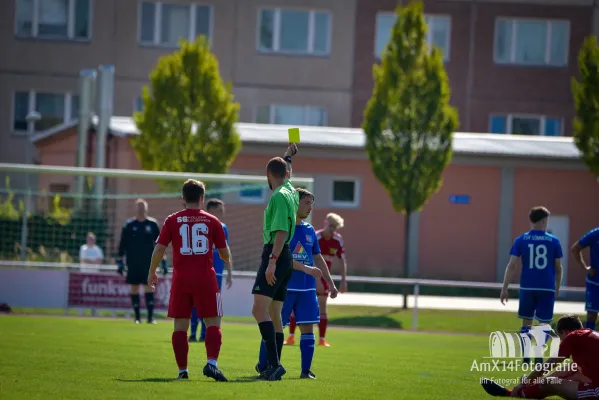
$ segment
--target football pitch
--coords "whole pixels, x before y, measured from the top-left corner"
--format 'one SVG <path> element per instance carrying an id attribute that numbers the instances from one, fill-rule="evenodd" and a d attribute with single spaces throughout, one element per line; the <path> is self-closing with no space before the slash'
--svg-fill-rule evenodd
<path id="1" fill-rule="evenodd" d="M 190 343 L 189 363 L 190 381 L 176 381 L 177 369 L 171 347 L 172 322 L 162 319 L 158 325 L 134 325 L 130 320 L 94 318 L 10 315 L 0 317 L 0 398 L 81 399 L 149 399 L 180 398 L 231 399 L 235 398 L 264 399 L 304 398 L 313 399 L 489 399 L 479 384 L 480 376 L 514 378 L 522 374 L 517 372 L 482 372 L 470 371 L 474 360 L 481 362 L 489 354 L 488 335 L 409 333 L 405 332 L 331 328 L 327 337 L 333 346 L 329 348 L 317 347 L 313 367 L 318 380 L 299 380 L 300 362 L 299 346 L 284 346 L 282 361 L 288 371 L 281 382 L 256 381 L 254 367 L 257 361 L 259 332 L 254 324 L 223 322 L 223 344 L 218 365 L 231 382 L 218 383 L 203 376 L 201 371 L 205 363 L 205 349 L 203 343 Z"/>

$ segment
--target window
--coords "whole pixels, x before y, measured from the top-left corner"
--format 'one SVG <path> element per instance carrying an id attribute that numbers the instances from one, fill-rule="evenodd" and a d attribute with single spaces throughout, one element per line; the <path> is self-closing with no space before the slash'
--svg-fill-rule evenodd
<path id="1" fill-rule="evenodd" d="M 17 36 L 22 37 L 65 40 L 88 40 L 91 36 L 91 0 L 16 0 L 16 20 L 15 27 Z"/>
<path id="2" fill-rule="evenodd" d="M 437 47 L 441 50 L 445 61 L 449 61 L 450 51 L 451 27 L 451 17 L 442 15 L 425 15 L 425 20 L 428 26 L 427 35 L 427 43 L 431 46 Z M 396 13 L 381 12 L 377 14 L 376 21 L 375 46 L 375 57 L 380 58 L 384 51 L 391 37 L 396 18 Z"/>
<path id="3" fill-rule="evenodd" d="M 203 35 L 210 39 L 212 30 L 212 7 L 210 6 L 193 4 L 189 5 L 183 4 L 173 4 L 162 2 L 152 2 L 142 1 L 140 8 L 140 18 L 139 39 L 142 44 L 166 47 L 178 47 L 180 38 L 192 41 L 198 36 Z"/>
<path id="4" fill-rule="evenodd" d="M 285 9 L 262 9 L 259 14 L 258 45 L 258 50 L 264 52 L 321 55 L 329 55 L 331 46 L 331 13 L 324 11 L 308 11 Z"/>
<path id="5" fill-rule="evenodd" d="M 325 109 L 317 107 L 289 105 L 263 105 L 257 107 L 255 118 L 255 123 L 270 124 L 296 125 L 317 126 L 326 126 L 327 122 L 327 114 Z"/>
<path id="6" fill-rule="evenodd" d="M 134 112 L 142 112 L 143 110 L 143 98 L 140 96 L 136 98 L 136 99 L 134 102 Z"/>
<path id="7" fill-rule="evenodd" d="M 53 206 L 54 195 L 69 194 L 70 187 L 68 184 L 58 183 L 49 184 L 49 191 L 52 196 L 46 196 L 47 204 L 48 209 L 51 209 Z M 74 207 L 74 198 L 69 196 L 60 196 L 60 200 L 59 205 L 64 208 L 71 209 Z"/>
<path id="8" fill-rule="evenodd" d="M 568 62 L 569 32 L 569 21 L 563 21 L 509 19 L 500 18 L 496 20 L 495 31 L 494 57 L 496 63 L 507 64 L 561 66 L 566 66 Z"/>
<path id="9" fill-rule="evenodd" d="M 35 131 L 41 131 L 46 130 L 77 118 L 78 108 L 78 97 L 70 94 L 60 94 L 30 91 L 22 91 L 14 93 L 14 110 L 12 127 L 14 132 L 25 132 L 29 131 L 26 119 L 28 113 L 34 110 L 40 113 L 41 119 L 35 123 Z"/>
<path id="10" fill-rule="evenodd" d="M 340 207 L 357 207 L 359 203 L 359 183 L 357 180 L 349 179 L 333 179 L 332 185 L 331 202 L 333 206 Z"/>
<path id="11" fill-rule="evenodd" d="M 248 203 L 261 203 L 265 201 L 265 188 L 259 185 L 255 184 L 241 184 L 239 195 L 240 201 Z"/>
<path id="12" fill-rule="evenodd" d="M 493 133 L 507 134 L 530 135 L 559 136 L 563 136 L 563 126 L 562 119 L 558 118 L 542 116 L 518 115 L 492 115 L 490 121 L 490 132 Z"/>

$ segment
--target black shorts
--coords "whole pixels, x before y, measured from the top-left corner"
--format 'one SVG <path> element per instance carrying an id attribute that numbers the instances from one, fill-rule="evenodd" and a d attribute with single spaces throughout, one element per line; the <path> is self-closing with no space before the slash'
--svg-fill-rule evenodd
<path id="1" fill-rule="evenodd" d="M 128 284 L 137 285 L 141 284 L 146 285 L 148 280 L 148 276 L 150 268 L 149 263 L 147 266 L 133 265 L 128 265 L 127 268 L 126 283 Z"/>
<path id="2" fill-rule="evenodd" d="M 286 298 L 288 282 L 291 278 L 293 270 L 292 258 L 288 244 L 284 246 L 276 262 L 276 266 L 275 275 L 276 281 L 274 285 L 270 286 L 266 280 L 265 273 L 269 263 L 269 257 L 272 252 L 273 245 L 265 245 L 261 257 L 261 264 L 253 287 L 252 294 L 260 294 L 271 298 L 275 301 L 279 301 L 284 302 Z"/>

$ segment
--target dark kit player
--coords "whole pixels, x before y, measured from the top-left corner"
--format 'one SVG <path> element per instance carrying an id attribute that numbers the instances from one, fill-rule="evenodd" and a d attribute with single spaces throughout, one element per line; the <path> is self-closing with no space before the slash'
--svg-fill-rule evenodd
<path id="1" fill-rule="evenodd" d="M 140 314 L 140 298 L 139 289 L 140 285 L 144 285 L 145 300 L 148 313 L 147 318 L 148 323 L 155 323 L 153 318 L 154 302 L 154 294 L 151 288 L 146 285 L 150 263 L 156 240 L 160 232 L 159 226 L 156 220 L 148 216 L 148 203 L 142 199 L 138 199 L 135 204 L 136 210 L 136 216 L 126 221 L 122 229 L 117 261 L 118 268 L 117 272 L 121 275 L 127 270 L 126 283 L 130 284 L 130 294 L 135 317 L 135 323 L 139 324 L 141 319 Z M 166 275 L 168 271 L 165 258 L 161 262 L 163 275 Z"/>
<path id="2" fill-rule="evenodd" d="M 279 362 L 284 340 L 283 327 L 281 316 L 282 308 L 287 295 L 287 286 L 293 271 L 292 257 L 289 247 L 289 243 L 294 234 L 296 223 L 296 216 L 299 205 L 299 196 L 289 179 L 291 175 L 291 158 L 297 151 L 296 144 L 290 144 L 283 158 L 277 157 L 270 160 L 267 165 L 266 173 L 269 186 L 273 193 L 267 207 L 264 212 L 264 245 L 262 253 L 262 259 L 253 288 L 254 299 L 252 313 L 258 324 L 268 358 L 268 367 L 261 373 L 260 378 L 266 380 L 279 380 L 287 372 Z"/>
<path id="3" fill-rule="evenodd" d="M 207 358 L 207 363 L 203 370 L 204 375 L 219 381 L 227 380 L 217 366 L 217 362 L 222 342 L 221 319 L 223 314 L 221 294 L 213 264 L 213 247 L 217 249 L 228 270 L 231 275 L 231 254 L 226 242 L 224 230 L 218 218 L 202 210 L 205 188 L 202 182 L 189 179 L 184 184 L 182 190 L 184 209 L 167 217 L 161 230 L 152 258 L 148 280 L 148 284 L 154 289 L 158 280 L 156 272 L 168 245 L 172 242 L 173 260 L 173 273 L 168 310 L 168 317 L 174 319 L 174 331 L 172 335 L 172 344 L 179 371 L 178 379 L 188 379 L 188 354 L 189 346 L 187 334 L 189 327 L 192 308 L 195 307 L 198 317 L 203 318 L 207 327 L 205 343 Z"/>

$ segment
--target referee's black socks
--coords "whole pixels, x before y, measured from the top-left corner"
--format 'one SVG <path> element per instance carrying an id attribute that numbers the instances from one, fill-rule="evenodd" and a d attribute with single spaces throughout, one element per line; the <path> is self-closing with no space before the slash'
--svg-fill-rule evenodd
<path id="1" fill-rule="evenodd" d="M 275 335 L 274 325 L 272 321 L 266 321 L 258 323 L 258 324 L 265 347 L 267 352 L 269 365 L 274 366 L 279 366 L 279 360 L 277 348 L 277 343 Z"/>
<path id="2" fill-rule="evenodd" d="M 135 320 L 138 321 L 140 320 L 140 295 L 138 294 L 131 294 L 131 299 L 133 308 L 135 315 Z"/>
<path id="3" fill-rule="evenodd" d="M 148 313 L 147 318 L 148 322 L 149 322 L 153 321 L 154 301 L 154 293 L 152 292 L 147 292 L 149 293 L 145 293 L 145 298 L 147 310 Z"/>

